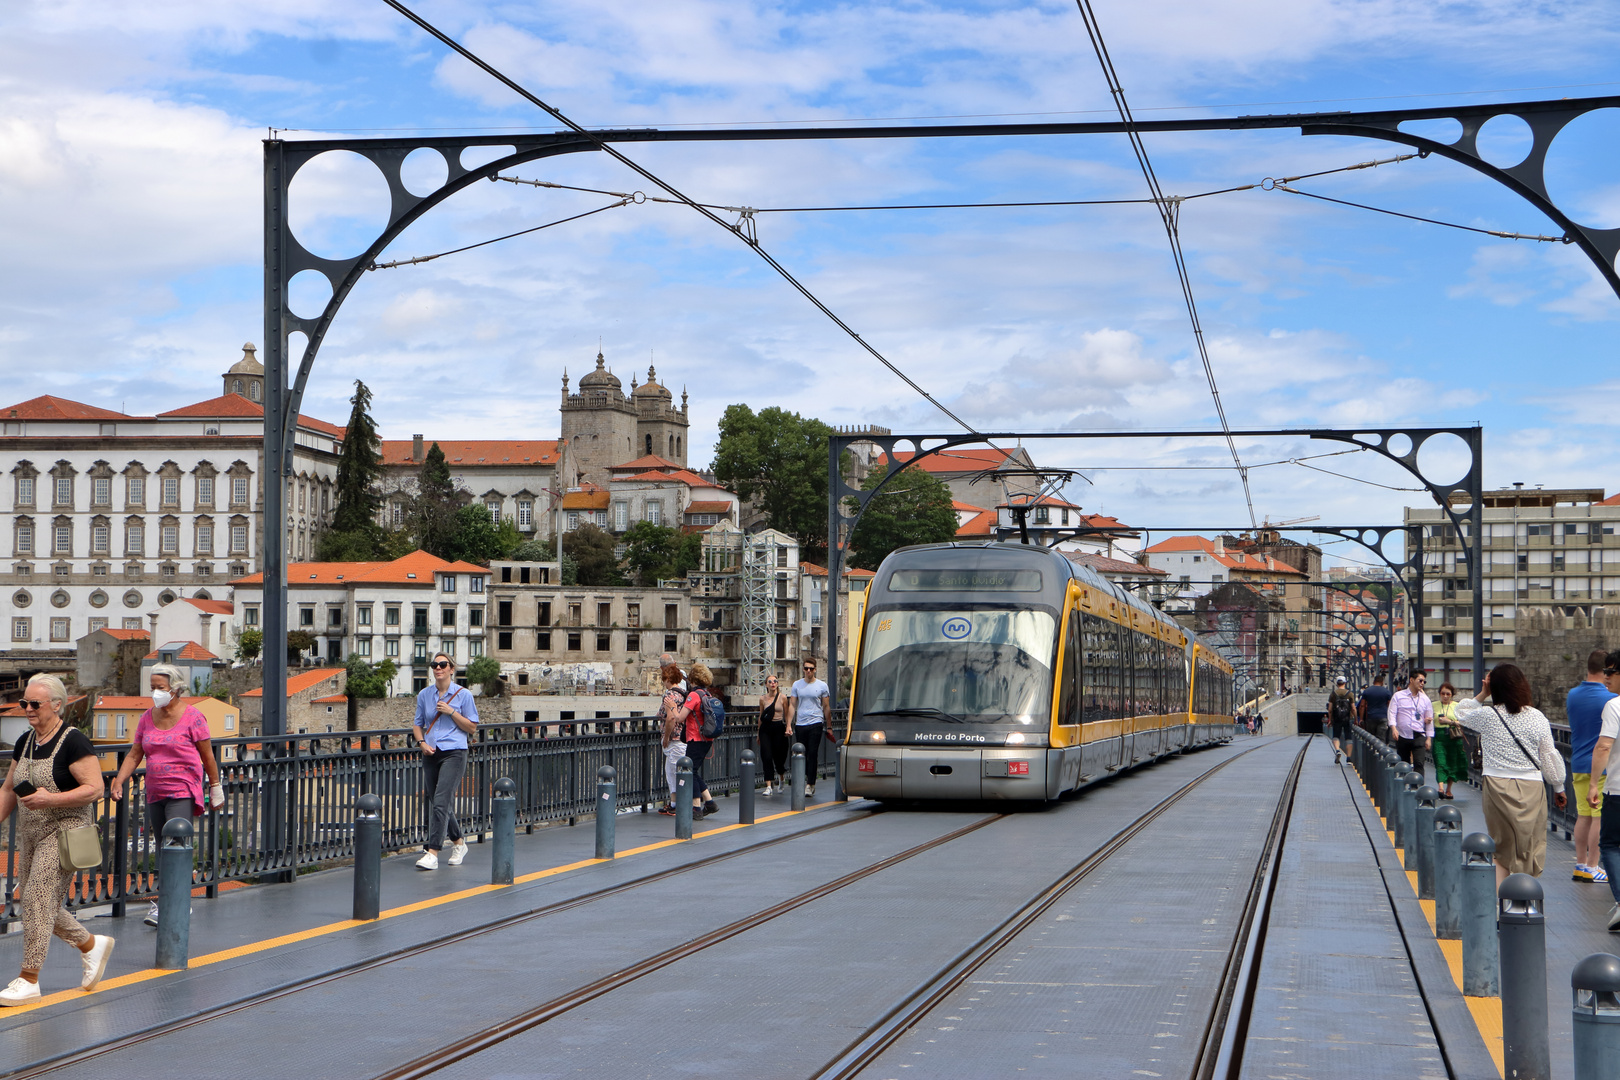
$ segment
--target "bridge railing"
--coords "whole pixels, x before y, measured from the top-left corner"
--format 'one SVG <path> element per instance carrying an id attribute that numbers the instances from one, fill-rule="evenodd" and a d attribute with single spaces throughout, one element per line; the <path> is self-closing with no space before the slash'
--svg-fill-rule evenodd
<path id="1" fill-rule="evenodd" d="M 383 851 L 394 852 L 420 847 L 428 836 L 428 803 L 423 797 L 423 756 L 407 729 L 212 740 L 226 803 L 198 818 L 193 886 L 212 898 L 227 883 L 293 876 L 353 858 L 354 803 L 364 793 L 382 797 Z M 482 724 L 470 743 L 467 770 L 453 804 L 456 817 L 469 838 L 491 829 L 491 800 L 495 781 L 506 776 L 516 783 L 517 824 L 525 829 L 594 814 L 597 771 L 606 764 L 617 770 L 618 809 L 647 811 L 668 797 L 658 723 L 651 717 L 609 717 L 571 722 Z M 103 866 L 76 874 L 65 903 L 71 909 L 110 905 L 121 915 L 127 902 L 157 895 L 157 839 L 146 826 L 145 769 L 137 769 L 118 802 L 105 795 L 95 806 L 103 853 Z M 704 778 L 716 798 L 737 793 L 743 749 L 758 751 L 756 712 L 735 710 L 703 766 Z M 18 808 L 7 821 L 0 933 L 20 922 Z M 131 746 L 101 744 L 97 753 L 121 763 Z M 832 776 L 835 758 L 823 747 L 817 775 Z"/>

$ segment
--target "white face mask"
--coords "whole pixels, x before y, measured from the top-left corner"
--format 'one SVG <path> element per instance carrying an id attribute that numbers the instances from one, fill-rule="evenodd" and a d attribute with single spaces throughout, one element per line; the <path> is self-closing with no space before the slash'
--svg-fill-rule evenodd
<path id="1" fill-rule="evenodd" d="M 173 700 L 173 696 L 166 690 L 159 689 L 153 691 L 151 696 L 155 708 L 161 710 L 166 708 Z"/>

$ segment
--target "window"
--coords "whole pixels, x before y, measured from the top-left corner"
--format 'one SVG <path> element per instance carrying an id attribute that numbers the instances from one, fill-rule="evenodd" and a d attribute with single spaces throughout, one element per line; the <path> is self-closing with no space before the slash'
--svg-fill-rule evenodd
<path id="1" fill-rule="evenodd" d="M 613 512 L 614 522 L 614 532 L 625 532 L 628 528 L 628 503 L 620 501 L 614 504 Z"/>
<path id="2" fill-rule="evenodd" d="M 471 575 L 469 578 L 469 592 L 479 594 L 484 592 L 485 578 L 481 575 Z"/>
<path id="3" fill-rule="evenodd" d="M 22 476 L 17 479 L 17 490 L 16 501 L 19 506 L 32 506 L 35 501 L 35 479 L 31 476 Z"/>
<path id="4" fill-rule="evenodd" d="M 60 506 L 72 506 L 72 477 L 60 476 L 55 479 L 55 495 L 54 504 Z"/>
<path id="5" fill-rule="evenodd" d="M 251 627 L 259 625 L 259 610 L 258 606 L 249 606 L 245 608 L 244 617 L 245 625 Z"/>
<path id="6" fill-rule="evenodd" d="M 599 627 L 604 627 L 613 624 L 611 603 L 599 603 L 597 612 L 596 625 Z"/>
<path id="7" fill-rule="evenodd" d="M 200 476 L 197 480 L 197 504 L 202 505 L 212 506 L 214 499 L 214 478 L 210 476 Z"/>
<path id="8" fill-rule="evenodd" d="M 195 554 L 204 555 L 213 554 L 213 524 L 197 524 Z"/>
<path id="9" fill-rule="evenodd" d="M 498 523 L 500 519 L 501 499 L 492 497 L 485 500 L 485 505 L 492 521 Z"/>
<path id="10" fill-rule="evenodd" d="M 385 626 L 400 626 L 400 608 L 396 606 L 390 606 L 385 608 Z"/>
<path id="11" fill-rule="evenodd" d="M 678 629 L 678 609 L 677 605 L 671 604 L 666 604 L 664 611 L 664 629 Z"/>
<path id="12" fill-rule="evenodd" d="M 456 575 L 451 574 L 441 575 L 441 590 L 446 593 L 452 593 L 456 592 Z"/>
<path id="13" fill-rule="evenodd" d="M 161 477 L 161 501 L 163 507 L 179 507 L 179 478 L 174 476 Z"/>
<path id="14" fill-rule="evenodd" d="M 646 505 L 646 520 L 653 525 L 660 525 L 662 516 L 662 503 L 658 501 L 649 501 Z"/>
<path id="15" fill-rule="evenodd" d="M 305 606 L 301 608 L 299 614 L 299 625 L 303 627 L 314 627 L 314 608 Z"/>
<path id="16" fill-rule="evenodd" d="M 509 651 L 512 647 L 512 631 L 502 631 L 497 634 L 497 649 L 501 651 Z"/>
<path id="17" fill-rule="evenodd" d="M 676 652 L 678 647 L 677 636 L 673 634 L 667 634 L 664 638 L 664 651 L 672 654 Z"/>
<path id="18" fill-rule="evenodd" d="M 533 527 L 533 500 L 519 500 L 518 505 L 518 529 L 527 531 Z"/>
<path id="19" fill-rule="evenodd" d="M 635 653 L 639 652 L 641 647 L 640 642 L 640 635 L 635 633 L 628 633 L 626 637 L 626 648 L 628 652 Z"/>
<path id="20" fill-rule="evenodd" d="M 1045 506 L 1038 506 L 1035 510 L 1035 520 L 1036 524 L 1050 524 L 1050 508 Z"/>
<path id="21" fill-rule="evenodd" d="M 484 607 L 473 607 L 469 609 L 469 627 L 478 628 L 483 626 Z"/>
<path id="22" fill-rule="evenodd" d="M 92 479 L 92 505 L 98 507 L 111 506 L 111 476 L 99 476 Z"/>
<path id="23" fill-rule="evenodd" d="M 145 502 L 144 492 L 145 488 L 145 476 L 133 475 L 127 478 L 127 503 L 132 506 L 143 506 Z"/>
<path id="24" fill-rule="evenodd" d="M 26 522 L 19 522 L 16 527 L 15 554 L 20 555 L 31 555 L 34 551 L 34 529 L 32 523 Z"/>
<path id="25" fill-rule="evenodd" d="M 236 730 L 236 713 L 226 713 L 224 725 L 226 731 L 232 731 Z M 229 754 L 233 752 L 230 748 L 226 748 L 226 753 Z"/>
<path id="26" fill-rule="evenodd" d="M 400 643 L 398 638 L 394 637 L 386 638 L 385 654 L 389 657 L 396 658 L 400 655 L 400 651 L 399 647 Z"/>
<path id="27" fill-rule="evenodd" d="M 108 717 L 104 714 L 97 714 L 95 721 L 95 734 L 97 738 L 106 738 L 108 729 Z"/>
<path id="28" fill-rule="evenodd" d="M 403 527 L 405 519 L 405 507 L 403 503 L 399 502 L 392 503 L 392 523 L 395 528 Z"/>
<path id="29" fill-rule="evenodd" d="M 31 639 L 31 618 L 12 618 L 12 641 L 27 641 Z"/>
<path id="30" fill-rule="evenodd" d="M 139 630 L 143 628 L 143 620 L 139 617 L 126 617 L 123 621 L 122 628 L 128 630 Z"/>
<path id="31" fill-rule="evenodd" d="M 368 636 L 356 639 L 356 654 L 365 657 L 369 657 L 372 655 L 371 648 L 371 640 Z"/>
<path id="32" fill-rule="evenodd" d="M 54 576 L 58 578 L 69 578 L 72 573 L 72 569 L 71 565 L 65 564 L 54 566 L 53 570 Z"/>
<path id="33" fill-rule="evenodd" d="M 178 553 L 178 525 L 166 524 L 160 528 L 160 554 L 171 555 Z"/>
<path id="34" fill-rule="evenodd" d="M 567 639 L 567 651 L 579 651 L 581 648 L 581 633 L 577 631 L 568 632 Z"/>
<path id="35" fill-rule="evenodd" d="M 64 524 L 57 524 L 53 530 L 54 541 L 53 546 L 54 553 L 60 555 L 71 555 L 72 525 Z"/>
<path id="36" fill-rule="evenodd" d="M 91 553 L 97 555 L 105 555 L 109 553 L 110 535 L 110 527 L 103 523 L 92 524 L 91 533 Z"/>
<path id="37" fill-rule="evenodd" d="M 413 661 L 419 663 L 424 663 L 428 660 L 427 645 L 425 641 L 419 640 L 414 643 Z"/>
<path id="38" fill-rule="evenodd" d="M 107 628 L 109 620 L 106 618 L 97 618 L 93 617 L 88 620 L 88 632 L 93 633 Z"/>
<path id="39" fill-rule="evenodd" d="M 116 737 L 121 738 L 125 738 L 127 734 L 127 714 L 116 714 Z"/>
<path id="40" fill-rule="evenodd" d="M 415 607 L 413 611 L 413 633 L 425 636 L 428 632 L 428 622 L 429 610 L 424 607 Z"/>
<path id="41" fill-rule="evenodd" d="M 243 524 L 233 524 L 230 528 L 230 550 L 232 554 L 238 554 L 245 553 L 247 549 L 247 526 Z"/>
<path id="42" fill-rule="evenodd" d="M 56 642 L 65 642 L 70 640 L 70 619 L 66 618 L 56 617 L 51 619 L 51 641 Z"/>
<path id="43" fill-rule="evenodd" d="M 231 478 L 231 504 L 239 506 L 248 504 L 248 476 L 237 475 Z"/>
<path id="44" fill-rule="evenodd" d="M 328 608 L 328 627 L 331 629 L 340 629 L 343 624 L 343 613 L 341 608 L 336 607 Z"/>
<path id="45" fill-rule="evenodd" d="M 580 514 L 576 511 L 569 511 L 567 515 L 567 529 L 572 530 L 577 529 L 580 522 Z"/>
<path id="46" fill-rule="evenodd" d="M 372 625 L 372 609 L 369 605 L 356 607 L 357 626 L 368 627 Z"/>
<path id="47" fill-rule="evenodd" d="M 126 528 L 126 555 L 139 555 L 144 553 L 144 525 L 137 522 L 130 522 Z"/>
<path id="48" fill-rule="evenodd" d="M 542 627 L 551 626 L 551 603 L 548 601 L 540 601 L 537 605 L 537 624 Z"/>
<path id="49" fill-rule="evenodd" d="M 445 607 L 441 609 L 441 627 L 453 630 L 456 625 L 456 607 Z"/>
<path id="50" fill-rule="evenodd" d="M 552 648 L 551 641 L 551 635 L 549 631 L 541 631 L 536 634 L 537 650 L 548 651 Z"/>
<path id="51" fill-rule="evenodd" d="M 469 646 L 469 658 L 475 658 L 484 655 L 484 644 L 483 639 L 479 638 L 470 639 Z"/>
<path id="52" fill-rule="evenodd" d="M 597 652 L 608 652 L 611 648 L 611 635 L 607 632 L 598 632 L 595 636 L 595 647 Z"/>

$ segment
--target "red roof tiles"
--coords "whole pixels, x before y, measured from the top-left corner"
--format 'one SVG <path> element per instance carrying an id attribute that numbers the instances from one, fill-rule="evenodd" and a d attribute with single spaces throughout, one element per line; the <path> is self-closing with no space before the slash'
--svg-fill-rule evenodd
<path id="1" fill-rule="evenodd" d="M 0 409 L 0 416 L 9 419 L 59 421 L 68 420 L 128 420 L 134 418 L 125 414 L 50 395 L 43 395 L 14 405 Z"/>
<path id="2" fill-rule="evenodd" d="M 207 613 L 217 615 L 230 615 L 234 613 L 234 604 L 230 602 L 195 598 L 182 598 L 186 603 L 190 604 Z"/>
<path id="3" fill-rule="evenodd" d="M 328 678 L 343 673 L 344 668 L 322 668 L 305 672 L 289 677 L 286 681 L 286 692 L 289 696 L 316 685 Z M 242 697 L 263 697 L 263 687 L 246 691 Z"/>
<path id="4" fill-rule="evenodd" d="M 369 584 L 435 584 L 435 574 L 452 573 L 489 574 L 488 568 L 461 561 L 447 562 L 419 549 L 391 562 L 369 562 L 293 563 L 288 566 L 288 583 L 290 587 L 361 582 Z M 262 573 L 256 573 L 232 582 L 237 586 L 263 585 Z"/>
<path id="5" fill-rule="evenodd" d="M 221 659 L 198 643 L 188 641 L 176 655 L 176 659 L 185 660 L 205 660 L 209 661 Z M 161 657 L 162 650 L 157 650 L 145 655 L 144 660 L 155 660 Z"/>

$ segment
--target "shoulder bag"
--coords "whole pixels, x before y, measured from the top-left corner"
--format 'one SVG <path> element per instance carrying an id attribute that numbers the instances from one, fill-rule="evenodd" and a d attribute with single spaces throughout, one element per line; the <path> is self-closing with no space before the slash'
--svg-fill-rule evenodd
<path id="1" fill-rule="evenodd" d="M 59 862 L 62 870 L 71 873 L 100 867 L 103 861 L 98 827 L 93 823 L 58 829 Z M 46 770 L 53 772 L 55 759 L 66 739 L 67 732 L 65 729 L 58 738 L 56 746 L 47 760 Z M 31 731 L 30 740 L 33 745 L 38 745 Z"/>
<path id="2" fill-rule="evenodd" d="M 1532 767 L 1542 774 L 1543 783 L 1547 783 L 1545 775 L 1541 767 L 1539 757 L 1530 753 L 1518 736 L 1506 722 L 1497 706 L 1493 704 L 1491 708 L 1503 726 Z"/>

